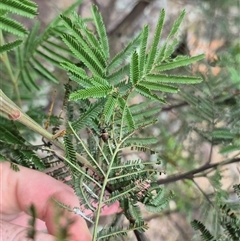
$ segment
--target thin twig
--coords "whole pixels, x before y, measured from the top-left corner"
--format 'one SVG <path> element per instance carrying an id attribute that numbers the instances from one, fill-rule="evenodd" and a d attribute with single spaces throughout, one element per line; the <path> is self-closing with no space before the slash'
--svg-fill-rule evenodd
<path id="1" fill-rule="evenodd" d="M 218 166 L 222 166 L 227 165 L 232 163 L 236 163 L 240 162 L 240 158 L 234 158 L 229 160 L 228 160 L 224 162 L 217 163 L 206 165 L 204 165 L 198 168 L 187 172 L 182 174 L 169 176 L 169 177 L 165 179 L 161 179 L 157 181 L 157 184 L 161 185 L 163 184 L 167 184 L 181 180 L 188 179 L 193 179 L 195 174 L 202 172 L 203 172 L 212 168 L 217 168 Z"/>
<path id="2" fill-rule="evenodd" d="M 172 109 L 176 109 L 182 107 L 190 105 L 186 102 L 183 102 L 175 105 L 173 105 L 166 107 L 165 107 L 161 109 L 162 113 L 164 111 L 171 111 Z"/>
<path id="3" fill-rule="evenodd" d="M 206 199 L 212 207 L 214 207 L 213 203 L 211 201 L 208 196 L 202 189 L 194 179 L 192 179 L 193 182 L 197 187 Z"/>
<path id="4" fill-rule="evenodd" d="M 152 1 L 138 1 L 137 3 L 129 13 L 125 16 L 123 20 L 119 23 L 112 29 L 108 31 L 108 34 L 109 36 L 114 35 L 118 35 L 124 32 L 125 33 L 127 29 L 129 29 L 134 21 L 136 19 L 140 16 L 143 11 Z"/>

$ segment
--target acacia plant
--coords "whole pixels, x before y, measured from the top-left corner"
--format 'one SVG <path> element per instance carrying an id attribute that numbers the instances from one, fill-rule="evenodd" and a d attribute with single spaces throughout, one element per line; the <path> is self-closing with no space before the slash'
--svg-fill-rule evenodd
<path id="1" fill-rule="evenodd" d="M 178 31 L 185 14 L 184 10 L 173 25 L 167 37 L 161 46 L 159 45 L 165 17 L 165 10 L 160 12 L 152 43 L 148 41 L 150 27 L 144 26 L 141 32 L 131 40 L 123 50 L 111 58 L 106 30 L 102 18 L 96 6 L 92 6 L 92 19 L 84 19 L 73 10 L 81 2 L 78 1 L 53 21 L 43 32 L 39 34 L 39 23 L 35 24 L 29 32 L 20 22 L 12 19 L 9 13 L 18 14 L 25 17 L 34 17 L 37 13 L 37 5 L 30 1 L 1 0 L 1 44 L 0 49 L 2 65 L 2 89 L 0 93 L 0 111 L 1 115 L 0 138 L 0 158 L 11 163 L 12 167 L 17 171 L 15 163 L 42 171 L 54 166 L 58 167 L 49 174 L 58 179 L 64 180 L 68 176 L 72 177 L 67 183 L 73 187 L 82 206 L 81 210 L 77 209 L 69 210 L 81 216 L 93 224 L 93 240 L 109 240 L 109 238 L 124 235 L 133 230 L 138 240 L 143 240 L 143 233 L 148 227 L 143 218 L 139 206 L 141 202 L 149 212 L 161 212 L 173 196 L 173 192 L 164 190 L 159 184 L 159 178 L 162 172 L 159 152 L 152 147 L 158 142 L 158 136 L 149 135 L 144 130 L 158 122 L 158 115 L 162 107 L 171 104 L 166 100 L 167 96 L 176 94 L 182 85 L 188 86 L 200 83 L 203 79 L 195 76 L 170 74 L 172 70 L 189 65 L 204 58 L 203 54 L 191 57 L 181 55 L 173 58 L 173 53 L 178 44 Z M 50 83 L 59 83 L 57 75 L 44 66 L 51 66 L 67 73 L 68 78 L 64 85 L 65 93 L 62 100 L 64 117 L 58 116 L 49 118 L 35 106 L 29 105 L 26 113 L 22 111 L 29 99 L 34 101 L 34 93 L 40 93 L 39 76 Z M 118 201 L 122 209 L 122 213 L 129 221 L 129 227 L 118 226 L 116 220 L 98 232 L 100 214 L 103 207 L 110 205 Z M 196 107 L 198 103 L 195 99 L 193 92 L 187 93 L 183 91 L 182 96 Z M 33 137 L 32 133 L 42 135 L 42 143 L 35 145 L 31 144 Z M 51 132 L 41 125 L 46 118 L 53 127 Z M 90 209 L 93 215 L 87 216 L 83 213 Z M 65 208 L 70 209 L 65 204 L 57 203 Z M 95 26 L 89 29 L 88 21 Z M 44 152 L 44 158 L 38 151 Z M 17 35 L 18 40 L 11 40 Z"/>

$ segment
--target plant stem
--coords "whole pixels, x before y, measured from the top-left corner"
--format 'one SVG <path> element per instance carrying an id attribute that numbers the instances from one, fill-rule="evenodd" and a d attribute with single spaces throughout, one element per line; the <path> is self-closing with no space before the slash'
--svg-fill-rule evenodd
<path id="1" fill-rule="evenodd" d="M 240 158 L 238 157 L 236 158 L 232 158 L 232 159 L 217 163 L 209 164 L 206 165 L 206 164 L 203 165 L 198 168 L 195 169 L 181 174 L 176 175 L 172 175 L 165 179 L 161 179 L 157 181 L 157 184 L 160 185 L 171 183 L 181 180 L 188 179 L 192 179 L 194 178 L 196 174 L 203 172 L 210 169 L 217 168 L 217 167 L 227 165 L 233 163 L 238 163 L 240 162 Z M 235 156 L 239 156 L 239 152 L 238 154 Z"/>
<path id="2" fill-rule="evenodd" d="M 45 138 L 56 146 L 62 150 L 65 150 L 63 143 L 58 140 L 53 138 L 53 135 L 46 130 L 37 123 L 26 114 L 13 102 L 5 95 L 1 89 L 0 90 L 0 115 L 8 119 L 15 120 L 20 122 L 27 127 Z M 87 167 L 88 167 L 95 172 L 96 171 L 91 165 L 88 160 L 84 158 L 84 157 L 77 153 L 76 154 L 77 158 L 79 162 Z"/>
<path id="3" fill-rule="evenodd" d="M 107 185 L 109 180 L 108 178 L 112 169 L 112 167 L 115 157 L 117 154 L 119 150 L 120 145 L 118 144 L 116 147 L 115 151 L 111 159 L 111 162 L 109 164 L 107 173 L 106 173 L 102 187 L 101 194 L 100 194 L 98 206 L 96 214 L 95 225 L 94 223 L 93 237 L 92 241 L 96 241 L 97 240 L 97 236 L 98 226 L 101 210 L 102 207 L 101 206 L 102 204 L 105 191 Z"/>

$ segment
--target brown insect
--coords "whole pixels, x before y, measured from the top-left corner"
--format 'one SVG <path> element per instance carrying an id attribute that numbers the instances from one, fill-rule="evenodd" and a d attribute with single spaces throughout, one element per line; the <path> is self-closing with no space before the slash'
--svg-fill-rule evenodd
<path id="1" fill-rule="evenodd" d="M 100 138 L 105 142 L 107 142 L 109 138 L 109 134 L 107 132 L 105 128 L 101 129 L 101 131 Z"/>

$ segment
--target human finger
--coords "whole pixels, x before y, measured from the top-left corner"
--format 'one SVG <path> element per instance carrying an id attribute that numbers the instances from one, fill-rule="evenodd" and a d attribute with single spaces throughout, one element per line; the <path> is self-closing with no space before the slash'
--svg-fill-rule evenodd
<path id="1" fill-rule="evenodd" d="M 69 206 L 72 208 L 79 207 L 79 201 L 72 189 L 68 186 L 50 177 L 43 173 L 20 166 L 19 167 L 20 171 L 16 172 L 9 167 L 9 163 L 3 161 L 0 165 L 0 170 L 1 178 L 0 180 L 2 188 L 2 196 L 4 197 L 4 201 L 0 200 L 1 211 L 4 216 L 12 216 L 22 211 L 26 212 L 32 203 L 36 207 L 37 213 L 37 217 L 45 222 L 49 233 L 54 235 L 59 231 L 54 219 L 54 212 L 55 208 L 52 201 L 52 198 Z M 67 219 L 74 219 L 75 222 L 69 227 L 70 239 L 76 241 L 91 241 L 91 236 L 85 221 L 79 216 L 65 210 L 63 215 Z"/>
<path id="2" fill-rule="evenodd" d="M 1 231 L 1 236 L 2 240 L 13 241 L 29 241 L 29 238 L 27 238 L 27 229 L 21 226 L 20 226 L 3 221 L 0 221 Z M 55 239 L 52 235 L 44 233 L 37 231 L 35 237 L 34 236 L 34 241 L 55 241 Z"/>

